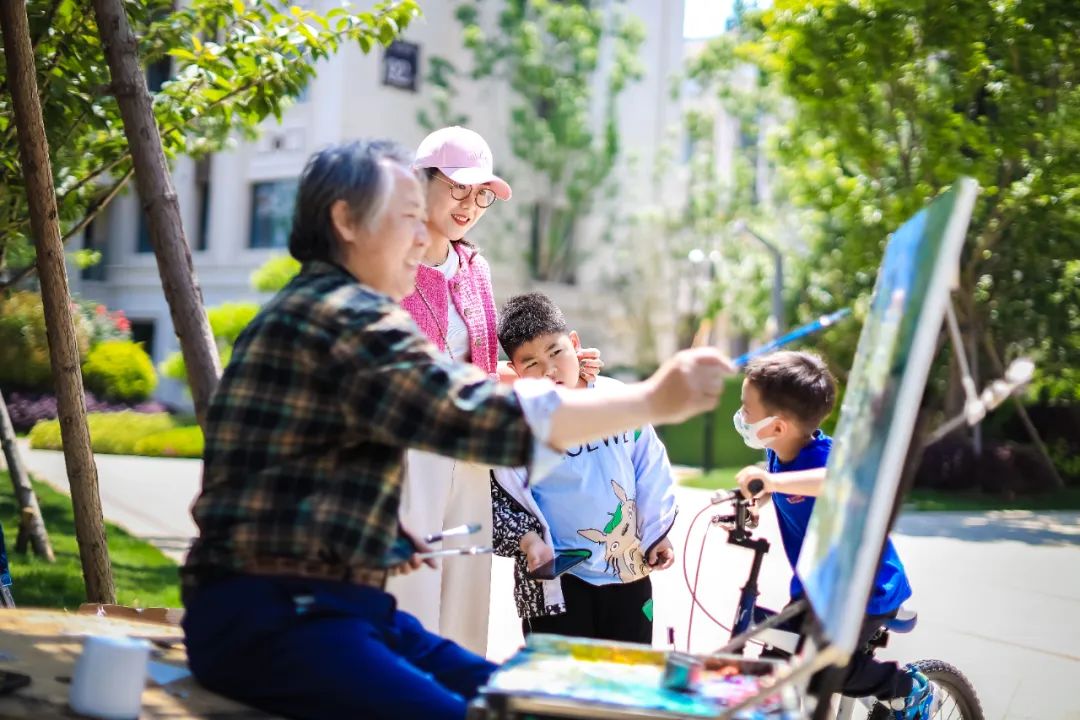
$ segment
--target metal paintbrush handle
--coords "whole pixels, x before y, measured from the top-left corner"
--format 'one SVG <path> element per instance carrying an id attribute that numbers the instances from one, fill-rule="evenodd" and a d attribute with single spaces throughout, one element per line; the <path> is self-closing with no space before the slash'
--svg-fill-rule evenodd
<path id="1" fill-rule="evenodd" d="M 473 546 L 469 547 L 445 549 L 414 554 L 417 559 L 422 560 L 461 555 L 473 555 L 490 554 L 494 552 L 492 547 L 488 546 Z"/>
<path id="2" fill-rule="evenodd" d="M 477 533 L 481 530 L 481 523 L 470 523 L 446 529 L 436 533 L 425 536 L 423 540 L 427 543 L 441 542 L 444 538 L 459 536 L 465 536 Z"/>

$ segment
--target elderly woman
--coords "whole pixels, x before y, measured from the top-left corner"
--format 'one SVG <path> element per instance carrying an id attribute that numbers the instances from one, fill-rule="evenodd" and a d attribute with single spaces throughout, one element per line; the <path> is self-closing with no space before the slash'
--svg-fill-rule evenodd
<path id="1" fill-rule="evenodd" d="M 412 291 L 418 266 L 427 248 L 425 194 L 403 148 L 387 141 L 359 142 L 329 148 L 311 157 L 300 180 L 289 252 L 304 264 L 298 276 L 262 309 L 238 340 L 206 419 L 203 489 L 192 510 L 200 531 L 182 571 L 186 640 L 192 673 L 210 689 L 274 713 L 300 718 L 463 718 L 467 702 L 495 668 L 489 662 L 423 629 L 413 616 L 400 612 L 383 588 L 388 572 L 419 568 L 416 557 L 389 569 L 388 551 L 401 533 L 397 519 L 403 456 L 410 447 L 495 465 L 530 467 L 535 482 L 561 459 L 559 449 L 652 422 L 674 422 L 714 406 L 731 366 L 713 350 L 685 351 L 668 362 L 649 380 L 608 392 L 564 393 L 544 380 L 499 386 L 477 367 L 449 361 L 419 331 L 397 301 Z"/>

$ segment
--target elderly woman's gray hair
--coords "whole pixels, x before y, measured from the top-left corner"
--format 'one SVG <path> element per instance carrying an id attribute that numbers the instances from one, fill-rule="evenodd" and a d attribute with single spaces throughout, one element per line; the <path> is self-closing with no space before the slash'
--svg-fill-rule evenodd
<path id="1" fill-rule="evenodd" d="M 308 161 L 300 177 L 289 243 L 290 254 L 301 263 L 311 260 L 334 261 L 337 256 L 337 244 L 330 211 L 336 201 L 343 200 L 348 204 L 353 221 L 372 230 L 376 227 L 389 202 L 393 186 L 390 170 L 391 163 L 411 168 L 412 153 L 398 142 L 381 140 L 360 140 L 330 146 L 314 154 Z"/>

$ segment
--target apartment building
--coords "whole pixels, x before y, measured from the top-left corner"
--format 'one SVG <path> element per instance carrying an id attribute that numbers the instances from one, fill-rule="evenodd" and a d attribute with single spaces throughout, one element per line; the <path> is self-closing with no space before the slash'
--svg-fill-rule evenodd
<path id="1" fill-rule="evenodd" d="M 305 96 L 286 112 L 281 122 L 267 121 L 257 142 L 241 142 L 204 160 L 179 159 L 172 171 L 198 279 L 207 306 L 238 300 L 265 301 L 249 284 L 250 273 L 274 255 L 284 253 L 297 178 L 308 155 L 326 144 L 358 137 L 386 136 L 414 148 L 426 133 L 417 120 L 418 110 L 431 108 L 431 93 L 424 81 L 432 57 L 444 57 L 463 70 L 471 67 L 471 57 L 461 44 L 459 27 L 453 15 L 454 2 L 424 2 L 424 16 L 401 36 L 404 43 L 389 53 L 378 47 L 367 56 L 351 46 L 321 65 Z M 541 289 L 553 296 L 589 345 L 601 347 L 610 366 L 635 365 L 637 309 L 609 287 L 613 258 L 604 238 L 610 222 L 599 214 L 581 225 L 577 245 L 585 250 L 575 284 L 534 282 L 528 265 L 529 205 L 544 188 L 511 156 L 508 133 L 512 92 L 498 81 L 460 82 L 455 107 L 469 117 L 468 125 L 485 136 L 493 147 L 497 170 L 513 182 L 512 203 L 497 205 L 471 237 L 491 260 L 497 302 L 526 289 Z M 626 6 L 644 22 L 648 33 L 640 53 L 646 76 L 619 96 L 618 113 L 624 159 L 619 169 L 619 195 L 613 212 L 629 215 L 664 195 L 652 176 L 654 159 L 680 121 L 679 100 L 671 99 L 670 80 L 680 70 L 684 57 L 683 0 L 629 0 Z M 103 263 L 86 270 L 71 269 L 73 291 L 125 311 L 157 363 L 179 348 L 136 197 L 132 191 L 119 198 L 88 230 L 83 245 L 103 252 Z M 185 403 L 184 391 L 175 382 L 163 381 L 158 394 L 166 402 Z M 661 354 L 672 350 L 675 334 L 667 326 L 658 331 Z"/>

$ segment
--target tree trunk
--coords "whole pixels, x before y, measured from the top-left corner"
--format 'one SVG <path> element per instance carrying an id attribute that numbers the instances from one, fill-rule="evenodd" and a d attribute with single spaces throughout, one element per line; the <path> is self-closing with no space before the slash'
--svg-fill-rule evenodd
<path id="1" fill-rule="evenodd" d="M 220 361 L 193 267 L 191 255 L 183 230 L 178 202 L 161 144 L 160 134 L 152 109 L 152 103 L 140 62 L 136 40 L 125 12 L 122 0 L 94 0 L 94 10 L 111 75 L 111 91 L 117 100 L 132 155 L 138 193 L 148 222 L 149 236 L 156 258 L 160 277 L 187 370 L 190 387 L 198 420 L 204 426 L 206 410 L 221 373 Z"/>
<path id="2" fill-rule="evenodd" d="M 24 539 L 29 541 L 35 555 L 51 563 L 55 558 L 47 533 L 36 496 L 20 457 L 16 443 L 15 432 L 2 393 L 0 393 L 0 441 L 13 485 L 14 495 L 20 509 L 19 539 L 16 543 L 16 551 L 22 551 Z"/>
<path id="3" fill-rule="evenodd" d="M 79 355 L 71 311 L 64 252 L 60 237 L 56 198 L 39 97 L 25 3 L 14 0 L 0 0 L 0 17 L 23 174 L 25 181 L 45 314 L 50 358 L 58 401 L 60 427 L 72 499 L 76 532 L 88 601 L 115 603 L 115 594 L 99 494 L 97 472 L 90 444 Z"/>

